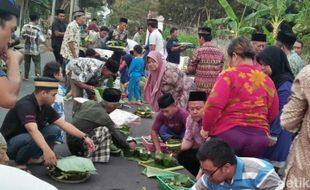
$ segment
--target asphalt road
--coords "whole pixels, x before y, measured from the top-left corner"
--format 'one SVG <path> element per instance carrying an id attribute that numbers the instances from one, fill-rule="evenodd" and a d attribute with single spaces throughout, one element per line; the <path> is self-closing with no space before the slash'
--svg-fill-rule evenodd
<path id="1" fill-rule="evenodd" d="M 78 184 L 66 184 L 57 182 L 53 180 L 46 174 L 44 166 L 40 165 L 33 165 L 29 167 L 33 175 L 54 185 L 60 190 L 71 190 L 75 189 L 80 190 L 139 190 L 155 190 L 159 188 L 155 179 L 150 179 L 145 176 L 141 174 L 143 167 L 139 166 L 136 162 L 126 160 L 120 157 L 111 157 L 109 162 L 105 164 L 95 164 L 96 169 L 98 174 L 91 176 L 89 180 L 84 183 Z M 143 135 L 150 135 L 150 127 L 152 123 L 153 119 L 142 119 L 141 126 L 132 126 L 131 128 L 132 136 L 136 137 Z M 32 93 L 33 89 L 33 78 L 28 81 L 22 81 L 21 89 L 19 94 L 19 98 L 25 95 Z M 66 156 L 70 155 L 66 145 L 58 145 L 54 148 L 56 153 L 62 156 Z M 44 64 L 55 59 L 52 53 L 48 52 L 49 53 L 43 53 L 41 58 L 42 68 L 43 69 Z M 65 103 L 65 108 L 66 120 L 69 121 L 71 120 L 71 113 L 72 101 L 70 101 Z M 7 111 L 6 109 L 0 108 L 0 124 L 3 120 Z M 33 62 L 30 73 L 30 76 L 34 74 Z M 188 172 L 184 170 L 180 172 L 188 174 Z M 23 72 L 23 65 L 21 65 L 21 72 Z"/>

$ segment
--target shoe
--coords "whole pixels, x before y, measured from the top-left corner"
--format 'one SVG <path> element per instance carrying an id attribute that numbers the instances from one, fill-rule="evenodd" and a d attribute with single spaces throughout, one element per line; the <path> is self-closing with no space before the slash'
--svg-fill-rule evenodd
<path id="1" fill-rule="evenodd" d="M 23 79 L 24 81 L 28 81 L 30 79 L 28 77 L 24 77 Z"/>

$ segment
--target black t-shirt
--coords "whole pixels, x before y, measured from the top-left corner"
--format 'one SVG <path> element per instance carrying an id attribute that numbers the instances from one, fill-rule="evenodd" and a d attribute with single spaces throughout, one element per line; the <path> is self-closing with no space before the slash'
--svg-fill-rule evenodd
<path id="1" fill-rule="evenodd" d="M 172 63 L 174 63 L 179 64 L 180 62 L 180 51 L 172 51 L 171 49 L 176 46 L 178 46 L 178 41 L 179 40 L 175 39 L 170 38 L 167 42 L 166 47 L 168 55 L 166 60 Z"/>
<path id="2" fill-rule="evenodd" d="M 33 122 L 37 123 L 38 127 L 40 131 L 46 126 L 50 124 L 59 119 L 59 116 L 55 110 L 50 106 L 44 105 L 40 108 L 34 94 L 30 94 L 25 96 L 16 103 L 15 107 L 8 112 L 1 127 L 0 131 L 7 141 L 11 138 L 15 136 L 23 133 L 27 133 L 25 126 L 25 124 Z"/>
<path id="3" fill-rule="evenodd" d="M 66 30 L 67 25 L 63 22 L 60 22 L 59 20 L 55 20 L 57 21 L 53 22 L 52 27 L 52 38 L 51 36 L 52 42 L 52 47 L 58 46 L 56 47 L 61 47 L 63 39 L 63 35 L 62 37 L 59 37 L 55 36 L 55 31 L 61 32 L 65 32 Z"/>

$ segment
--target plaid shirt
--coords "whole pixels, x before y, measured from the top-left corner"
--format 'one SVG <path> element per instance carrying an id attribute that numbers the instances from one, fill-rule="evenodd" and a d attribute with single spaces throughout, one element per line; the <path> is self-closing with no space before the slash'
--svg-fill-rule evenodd
<path id="1" fill-rule="evenodd" d="M 29 55 L 39 55 L 40 53 L 40 44 L 41 42 L 45 42 L 45 38 L 42 32 L 40 27 L 31 22 L 29 23 L 24 25 L 21 32 L 22 37 L 25 39 L 25 50 L 24 54 Z"/>

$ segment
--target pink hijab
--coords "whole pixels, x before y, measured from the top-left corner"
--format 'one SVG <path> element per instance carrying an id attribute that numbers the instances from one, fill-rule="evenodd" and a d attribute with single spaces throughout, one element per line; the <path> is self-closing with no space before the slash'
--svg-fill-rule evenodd
<path id="1" fill-rule="evenodd" d="M 162 54 L 156 51 L 151 51 L 148 55 L 147 57 L 149 57 L 155 60 L 155 61 L 158 65 L 158 68 L 154 71 L 150 71 L 150 74 L 146 83 L 144 91 L 144 98 L 150 105 L 153 110 L 154 111 L 158 112 L 159 110 L 158 104 L 157 101 L 158 99 L 162 94 L 160 87 L 161 85 L 161 80 L 166 70 L 166 62 L 163 57 Z"/>

